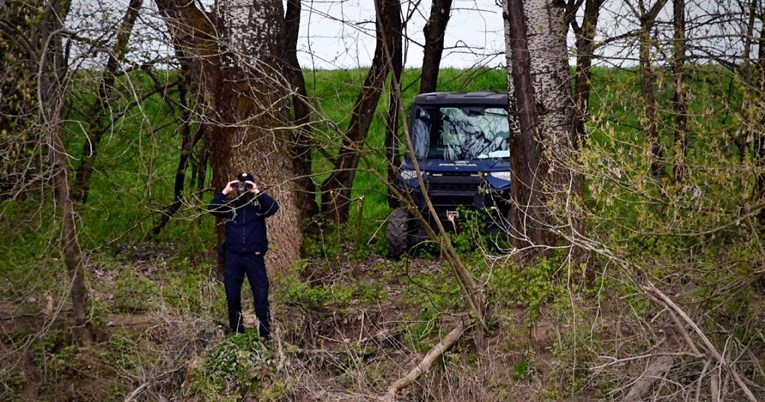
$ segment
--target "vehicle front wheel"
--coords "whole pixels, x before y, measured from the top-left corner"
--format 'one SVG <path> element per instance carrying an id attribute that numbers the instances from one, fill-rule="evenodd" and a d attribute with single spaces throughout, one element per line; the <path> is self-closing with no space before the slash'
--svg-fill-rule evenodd
<path id="1" fill-rule="evenodd" d="M 409 242 L 410 224 L 412 219 L 407 210 L 402 207 L 394 210 L 389 217 L 387 232 L 388 254 L 390 258 L 398 260 L 402 256 L 408 252 L 409 246 Z"/>

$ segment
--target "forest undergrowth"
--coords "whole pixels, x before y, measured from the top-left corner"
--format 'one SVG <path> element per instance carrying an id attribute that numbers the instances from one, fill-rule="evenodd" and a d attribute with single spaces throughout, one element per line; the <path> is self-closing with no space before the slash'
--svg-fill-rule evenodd
<path id="1" fill-rule="evenodd" d="M 362 163 L 354 185 L 349 224 L 317 233 L 305 246 L 305 257 L 288 272 L 272 275 L 272 307 L 276 334 L 271 342 L 261 342 L 253 332 L 236 336 L 225 333 L 225 291 L 216 278 L 213 219 L 203 215 L 210 188 L 185 189 L 183 204 L 159 235 L 150 236 L 156 219 L 171 198 L 170 174 L 176 167 L 177 133 L 166 128 L 170 107 L 154 98 L 146 100 L 144 115 L 158 117 L 149 137 L 137 138 L 139 122 L 127 117 L 102 148 L 88 203 L 79 205 L 79 228 L 90 299 L 88 319 L 96 338 L 90 346 L 73 343 L 69 283 L 58 247 L 62 227 L 42 180 L 31 179 L 21 197 L 0 203 L 0 337 L 0 400 L 103 400 L 381 401 L 391 384 L 406 374 L 454 328 L 465 328 L 458 341 L 438 358 L 434 366 L 396 396 L 403 401 L 610 400 L 762 400 L 765 393 L 765 260 L 763 204 L 758 195 L 765 171 L 747 138 L 761 136 L 762 106 L 740 113 L 726 109 L 748 95 L 728 76 L 711 66 L 690 76 L 696 98 L 690 104 L 688 152 L 679 151 L 670 125 L 660 127 L 664 169 L 656 176 L 646 155 L 647 142 L 634 106 L 640 102 L 634 71 L 597 70 L 588 141 L 575 160 L 560 162 L 585 177 L 584 198 L 548 205 L 553 224 L 580 217 L 587 223 L 585 233 L 557 232 L 561 246 L 548 247 L 535 263 L 527 263 L 505 240 L 485 236 L 476 224 L 449 239 L 485 296 L 487 324 L 485 342 L 480 342 L 463 294 L 438 247 L 427 243 L 401 262 L 385 259 L 384 230 L 388 209 L 385 186 L 373 173 L 382 172 L 383 124 L 376 118 L 368 139 L 369 163 Z M 361 79 L 352 72 L 326 72 L 313 96 L 342 122 Z M 505 71 L 483 71 L 468 78 L 482 82 L 459 83 L 459 72 L 444 72 L 451 89 L 505 87 Z M 332 151 L 331 128 L 317 124 L 317 135 Z M 327 160 L 315 160 L 316 182 L 327 176 Z M 69 132 L 68 146 L 78 150 L 85 140 Z M 670 95 L 658 99 L 670 118 Z M 252 306 L 246 303 L 247 325 L 254 327 Z M 682 163 L 685 174 L 680 180 L 672 173 Z"/>

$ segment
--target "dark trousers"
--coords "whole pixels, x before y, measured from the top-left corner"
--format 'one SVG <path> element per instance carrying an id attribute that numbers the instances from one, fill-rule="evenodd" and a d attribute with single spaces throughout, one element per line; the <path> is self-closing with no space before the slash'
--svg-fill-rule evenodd
<path id="1" fill-rule="evenodd" d="M 259 333 L 261 337 L 268 338 L 270 334 L 270 316 L 268 296 L 269 284 L 263 255 L 249 254 L 241 254 L 226 252 L 225 257 L 225 264 L 224 281 L 228 306 L 229 325 L 234 332 L 241 332 L 245 330 L 242 318 L 241 291 L 245 273 L 252 290 L 256 315 L 259 321 Z"/>

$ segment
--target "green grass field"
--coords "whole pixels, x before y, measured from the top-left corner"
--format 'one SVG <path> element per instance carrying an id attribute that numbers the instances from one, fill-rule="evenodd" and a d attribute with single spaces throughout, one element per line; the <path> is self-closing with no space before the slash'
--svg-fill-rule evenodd
<path id="1" fill-rule="evenodd" d="M 157 220 L 162 209 L 171 202 L 174 173 L 178 162 L 181 139 L 179 119 L 181 115 L 176 88 L 168 90 L 169 101 L 160 94 L 150 96 L 135 104 L 152 85 L 150 77 L 141 71 L 119 79 L 117 89 L 120 96 L 110 104 L 110 113 L 114 118 L 99 146 L 88 203 L 79 207 L 82 228 L 81 239 L 84 249 L 96 249 L 144 239 Z M 602 157 L 605 153 L 611 161 L 635 170 L 636 177 L 646 174 L 644 153 L 646 140 L 641 130 L 642 111 L 637 73 L 633 70 L 594 68 L 588 157 Z M 740 151 L 733 145 L 737 120 L 733 108 L 741 102 L 741 92 L 730 74 L 717 67 L 702 67 L 690 73 L 690 128 L 688 162 L 698 166 L 696 180 L 726 191 L 736 190 L 722 184 L 710 183 L 707 159 L 712 153 L 722 163 L 737 164 Z M 386 175 L 384 159 L 384 117 L 388 107 L 389 98 L 387 83 L 366 141 L 366 151 L 354 183 L 352 198 L 356 200 L 351 208 L 350 229 L 339 241 L 351 241 L 361 253 L 384 252 L 383 225 L 388 213 L 386 185 L 378 178 Z M 367 71 L 357 70 L 313 71 L 305 73 L 310 100 L 315 109 L 313 126 L 316 145 L 331 155 L 336 154 L 341 139 L 328 122 L 342 129 L 347 127 L 353 105 Z M 205 216 L 204 207 L 210 195 L 199 198 L 195 189 L 187 188 L 185 204 L 162 233 L 159 239 L 178 242 L 184 252 L 193 255 L 210 248 L 213 243 L 212 218 Z M 80 163 L 83 147 L 93 123 L 81 117 L 93 104 L 93 74 L 81 73 L 76 78 L 68 104 L 66 145 L 73 168 Z M 462 70 L 446 69 L 441 72 L 439 91 L 506 90 L 506 72 L 502 70 Z M 667 160 L 673 159 L 672 92 L 669 79 L 657 81 L 657 94 L 662 117 L 660 128 Z M 37 225 L 36 233 L 49 233 L 53 214 L 49 209 L 36 210 L 38 199 L 28 201 L 32 214 L 27 223 Z M 407 70 L 402 78 L 403 100 L 407 108 L 417 91 L 419 70 Z M 314 155 L 314 180 L 319 186 L 333 166 L 318 150 Z M 604 208 L 605 213 L 616 211 L 615 215 L 639 217 L 639 213 L 629 208 L 629 201 L 619 208 Z M 4 221 L 9 225 L 15 215 L 9 212 L 26 210 L 22 205 L 5 205 Z M 177 78 L 173 71 L 154 73 L 159 82 L 171 82 Z M 23 244 L 47 243 L 43 239 L 31 240 L 25 234 L 17 236 Z M 596 197 L 589 200 L 598 208 L 605 201 Z M 17 242 L 11 234 L 7 244 Z M 191 177 L 190 169 L 186 178 L 188 187 Z M 605 183 L 596 193 L 611 185 Z"/>

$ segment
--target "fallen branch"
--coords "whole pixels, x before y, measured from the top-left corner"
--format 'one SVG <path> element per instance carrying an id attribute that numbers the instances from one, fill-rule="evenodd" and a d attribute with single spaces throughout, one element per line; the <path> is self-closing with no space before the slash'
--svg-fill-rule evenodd
<path id="1" fill-rule="evenodd" d="M 623 402 L 631 402 L 644 400 L 645 396 L 651 389 L 657 380 L 662 379 L 673 366 L 674 360 L 672 356 L 662 355 L 653 361 L 636 381 L 628 393 L 623 400 Z"/>
<path id="2" fill-rule="evenodd" d="M 427 372 L 439 357 L 459 340 L 465 330 L 464 324 L 462 322 L 455 328 L 444 338 L 428 352 L 424 358 L 405 376 L 399 379 L 388 388 L 386 395 L 382 398 L 384 402 L 394 402 L 397 393 L 401 390 L 409 386 L 417 380 L 422 374 Z"/>
<path id="3" fill-rule="evenodd" d="M 718 362 L 720 366 L 728 371 L 733 377 L 735 381 L 750 401 L 755 402 L 758 400 L 749 388 L 744 382 L 736 370 L 720 353 L 704 333 L 692 319 L 675 303 L 665 294 L 649 282 L 642 288 L 646 291 L 655 295 L 659 300 L 663 304 L 688 324 L 691 328 L 701 340 L 704 347 L 711 356 Z M 720 385 L 712 383 L 713 388 Z"/>

